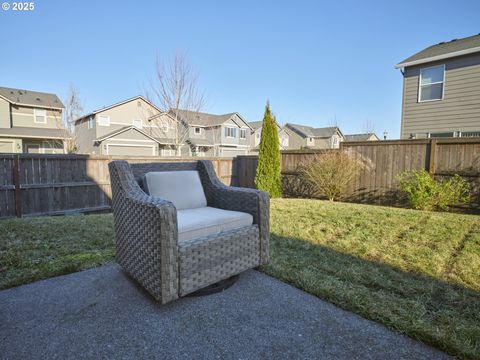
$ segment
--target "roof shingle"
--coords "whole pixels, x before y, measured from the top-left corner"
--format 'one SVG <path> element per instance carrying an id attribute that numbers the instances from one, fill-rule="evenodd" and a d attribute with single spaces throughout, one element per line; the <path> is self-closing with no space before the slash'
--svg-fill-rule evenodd
<path id="1" fill-rule="evenodd" d="M 29 90 L 25 90 L 17 89 L 12 88 L 0 87 L 0 96 L 4 97 L 8 101 L 15 104 L 24 105 L 34 106 L 48 108 L 53 108 L 62 109 L 65 107 L 60 100 L 57 95 L 49 93 L 38 92 Z"/>

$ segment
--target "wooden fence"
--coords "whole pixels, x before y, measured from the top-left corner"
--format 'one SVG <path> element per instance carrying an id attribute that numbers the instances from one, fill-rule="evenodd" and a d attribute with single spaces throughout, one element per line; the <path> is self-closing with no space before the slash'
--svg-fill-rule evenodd
<path id="1" fill-rule="evenodd" d="M 459 174 L 471 183 L 473 201 L 476 206 L 480 204 L 479 190 L 480 180 L 480 138 L 456 138 L 448 139 L 402 140 L 365 142 L 353 142 L 343 143 L 340 148 L 356 156 L 363 162 L 364 166 L 355 182 L 350 185 L 345 194 L 345 200 L 349 201 L 388 204 L 401 204 L 404 200 L 398 190 L 398 183 L 397 176 L 407 170 L 425 169 L 438 178 Z M 282 151 L 282 173 L 284 193 L 290 196 L 309 196 L 308 189 L 299 176 L 299 167 L 312 161 L 318 153 L 325 151 Z M 238 156 L 237 160 L 238 186 L 253 187 L 257 160 L 257 156 Z"/>
<path id="2" fill-rule="evenodd" d="M 198 158 L 162 158 L 140 157 L 122 157 L 75 155 L 6 154 L 0 154 L 0 218 L 9 217 L 14 217 L 63 214 L 71 212 L 83 212 L 109 210 L 111 194 L 108 164 L 112 159 L 124 159 L 130 162 L 140 162 L 191 161 L 198 160 Z M 206 158 L 212 161 L 218 176 L 225 183 L 235 185 L 237 181 L 234 159 L 228 158 Z"/>

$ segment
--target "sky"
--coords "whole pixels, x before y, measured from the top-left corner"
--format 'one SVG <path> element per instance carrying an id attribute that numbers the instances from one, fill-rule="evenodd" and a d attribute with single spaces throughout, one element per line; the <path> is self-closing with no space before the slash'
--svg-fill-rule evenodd
<path id="1" fill-rule="evenodd" d="M 386 129 L 389 139 L 399 138 L 402 95 L 402 74 L 393 67 L 401 61 L 426 47 L 437 43 L 480 33 L 480 1 L 306 1 L 197 1 L 98 1 L 36 0 L 33 11 L 12 11 L 12 1 L 8 0 L 10 11 L 0 10 L 0 86 L 56 93 L 61 99 L 65 98 L 71 85 L 78 89 L 86 113 L 131 97 L 144 94 L 155 74 L 156 57 L 166 62 L 177 52 L 183 53 L 199 76 L 199 88 L 206 93 L 207 102 L 203 110 L 215 114 L 238 112 L 247 121 L 261 120 L 267 99 L 279 123 L 298 123 L 315 127 L 324 127 L 338 124 L 344 134 L 360 133 L 373 128 L 380 137 Z"/>

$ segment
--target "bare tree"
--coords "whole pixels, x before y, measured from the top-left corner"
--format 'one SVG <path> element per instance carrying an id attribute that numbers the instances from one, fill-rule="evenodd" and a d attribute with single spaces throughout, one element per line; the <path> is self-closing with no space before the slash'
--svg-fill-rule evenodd
<path id="1" fill-rule="evenodd" d="M 74 85 L 70 85 L 69 91 L 64 105 L 65 107 L 63 114 L 63 127 L 65 130 L 65 148 L 68 153 L 72 153 L 76 152 L 77 147 L 76 143 L 75 124 L 75 120 L 81 116 L 83 112 L 83 106 L 81 102 L 78 89 Z"/>
<path id="2" fill-rule="evenodd" d="M 375 123 L 369 119 L 367 118 L 366 118 L 362 126 L 362 131 L 365 133 L 375 133 Z"/>
<path id="3" fill-rule="evenodd" d="M 156 105 L 165 112 L 170 112 L 176 123 L 175 140 L 175 147 L 177 151 L 177 155 L 181 155 L 181 147 L 185 142 L 188 137 L 189 131 L 189 126 L 195 119 L 195 112 L 201 111 L 205 104 L 205 94 L 199 90 L 198 83 L 198 75 L 191 67 L 184 54 L 177 52 L 173 57 L 166 62 L 162 62 L 157 56 L 155 78 L 151 82 L 149 91 L 146 94 L 147 99 Z M 152 121 L 155 121 L 161 117 L 154 117 Z M 162 127 L 157 125 L 154 129 L 161 129 Z M 180 110 L 187 110 L 187 111 L 180 114 Z"/>

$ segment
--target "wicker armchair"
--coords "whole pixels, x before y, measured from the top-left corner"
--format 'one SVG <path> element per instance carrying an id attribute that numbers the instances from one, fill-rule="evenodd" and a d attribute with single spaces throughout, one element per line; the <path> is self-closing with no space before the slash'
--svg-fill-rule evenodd
<path id="1" fill-rule="evenodd" d="M 225 186 L 217 177 L 210 161 L 129 164 L 125 161 L 113 161 L 109 163 L 112 192 L 112 205 L 114 217 L 116 252 L 116 259 L 125 271 L 139 283 L 158 301 L 163 304 L 230 277 L 246 270 L 268 262 L 269 252 L 269 199 L 267 194 L 258 190 Z M 143 183 L 145 174 L 152 172 L 175 171 L 189 171 L 196 170 L 200 179 L 208 207 L 251 214 L 251 225 L 185 241 L 179 240 L 179 228 L 177 222 L 177 208 L 170 201 L 147 194 Z"/>

